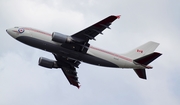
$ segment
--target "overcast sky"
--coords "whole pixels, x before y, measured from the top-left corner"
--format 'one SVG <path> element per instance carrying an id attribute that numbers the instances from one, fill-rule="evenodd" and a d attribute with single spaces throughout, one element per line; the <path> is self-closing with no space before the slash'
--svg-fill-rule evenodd
<path id="1" fill-rule="evenodd" d="M 180 0 L 97 0 L 20 0 L 1 0 L 0 3 L 0 56 L 0 105 L 180 105 L 180 69 L 180 61 L 179 57 L 180 51 L 180 35 L 179 37 L 180 29 Z M 102 35 L 97 36 L 96 41 L 90 41 L 91 45 L 120 54 L 128 51 L 136 47 L 149 41 L 154 41 L 160 43 L 160 46 L 155 50 L 164 54 L 152 63 L 150 64 L 155 67 L 147 72 L 148 81 L 139 79 L 133 70 L 125 69 L 117 69 L 100 67 L 82 63 L 81 64 L 79 69 L 77 69 L 79 80 L 81 84 L 81 88 L 79 89 L 69 84 L 61 69 L 56 70 L 56 69 L 51 70 L 38 66 L 38 59 L 42 56 L 47 58 L 54 59 L 53 54 L 30 47 L 19 42 L 7 34 L 5 30 L 16 26 L 21 26 L 32 27 L 52 33 L 54 31 L 70 35 L 79 31 L 105 18 L 110 15 L 121 15 L 121 18 L 113 22 L 111 26 L 111 30 L 105 30 Z"/>

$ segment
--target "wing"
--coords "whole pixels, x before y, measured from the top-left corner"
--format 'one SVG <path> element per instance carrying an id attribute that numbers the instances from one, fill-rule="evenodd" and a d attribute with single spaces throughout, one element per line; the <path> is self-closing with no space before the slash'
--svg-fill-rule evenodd
<path id="1" fill-rule="evenodd" d="M 61 55 L 54 54 L 55 57 L 57 61 L 58 66 L 60 67 L 68 80 L 70 84 L 76 86 L 78 89 L 80 86 L 80 84 L 78 80 L 76 69 L 75 67 L 78 67 L 80 63 L 79 61 L 65 57 L 59 56 Z"/>
<path id="2" fill-rule="evenodd" d="M 90 45 L 88 42 L 90 41 L 88 40 L 94 39 L 95 41 L 95 37 L 99 34 L 102 34 L 102 31 L 107 28 L 111 29 L 110 28 L 111 23 L 118 18 L 120 18 L 120 16 L 110 16 L 106 18 L 85 29 L 71 36 L 73 40 L 73 42 L 71 43 L 63 43 L 61 46 L 68 49 L 80 52 L 85 53 L 87 52 L 88 48 Z M 80 86 L 77 75 L 76 68 L 74 67 L 78 67 L 80 63 L 80 61 L 70 58 L 66 57 L 56 54 L 54 54 L 55 57 L 57 61 L 58 66 L 61 67 L 62 70 L 68 80 L 70 84 L 75 86 L 79 88 Z"/>
<path id="3" fill-rule="evenodd" d="M 110 16 L 102 20 L 87 28 L 79 32 L 74 34 L 74 35 L 71 36 L 76 39 L 80 39 L 82 41 L 88 42 L 89 40 L 94 39 L 95 39 L 95 38 L 98 34 L 102 34 L 102 31 L 107 28 L 111 29 L 109 28 L 111 27 L 109 27 L 113 21 L 117 19 L 118 18 L 120 18 L 120 16 L 112 16 L 114 15 Z"/>
<path id="4" fill-rule="evenodd" d="M 61 67 L 62 70 L 68 80 L 70 84 L 76 86 L 78 88 L 80 88 L 80 83 L 78 81 L 77 73 L 75 68 Z"/>
<path id="5" fill-rule="evenodd" d="M 74 42 L 75 43 L 66 43 L 62 44 L 62 48 L 63 47 L 73 50 L 81 52 L 86 53 L 87 49 L 88 49 L 89 45 L 88 41 L 93 39 L 94 41 L 95 39 L 95 38 L 98 34 L 102 34 L 102 31 L 106 29 L 107 28 L 111 29 L 109 28 L 111 27 L 109 27 L 113 21 L 117 19 L 118 18 L 120 18 L 120 16 L 112 16 L 114 15 L 110 16 L 102 20 L 87 28 L 81 31 L 76 33 L 71 36 L 73 38 Z"/>

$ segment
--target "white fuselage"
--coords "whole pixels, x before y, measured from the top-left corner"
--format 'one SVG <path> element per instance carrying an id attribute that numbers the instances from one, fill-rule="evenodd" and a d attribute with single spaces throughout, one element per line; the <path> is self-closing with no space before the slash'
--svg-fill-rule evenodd
<path id="1" fill-rule="evenodd" d="M 92 60 L 90 61 L 87 60 L 89 59 L 84 56 L 91 56 L 102 59 L 106 61 L 110 62 L 120 68 L 130 68 L 139 69 L 143 69 L 146 67 L 142 67 L 144 66 L 134 64 L 133 60 L 122 55 L 115 54 L 98 48 L 91 46 L 88 49 L 87 53 L 88 54 L 84 55 L 78 52 L 73 52 L 70 54 L 73 56 L 69 56 L 72 58 L 77 59 L 84 62 L 92 64 L 95 64 L 92 62 L 97 62 L 95 61 L 91 61 L 94 59 L 90 59 Z M 21 37 L 27 37 L 26 40 L 22 39 L 20 41 L 31 46 L 54 53 L 60 53 L 64 51 L 66 52 L 70 52 L 72 51 L 67 50 L 62 48 L 50 49 L 47 47 L 46 43 L 40 43 L 28 44 L 33 42 L 27 41 L 27 38 L 33 38 L 35 40 L 40 40 L 49 44 L 51 44 L 55 46 L 61 46 L 61 43 L 59 43 L 52 41 L 52 35 L 48 33 L 34 29 L 25 27 L 20 27 L 25 30 L 22 32 L 20 32 L 18 31 L 19 27 L 14 27 L 16 28 L 7 29 L 6 31 L 13 37 L 17 39 Z M 106 66 L 105 64 L 97 63 L 94 65 L 104 66 L 108 67 L 108 65 Z M 83 59 L 78 59 L 78 57 L 80 57 L 82 56 L 85 58 Z M 75 56 L 76 54 L 77 56 L 77 57 Z M 37 45 L 38 44 L 40 45 Z"/>

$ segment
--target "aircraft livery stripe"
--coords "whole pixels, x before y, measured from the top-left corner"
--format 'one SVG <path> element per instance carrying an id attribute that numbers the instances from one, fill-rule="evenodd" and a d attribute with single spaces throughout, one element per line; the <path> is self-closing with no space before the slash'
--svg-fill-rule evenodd
<path id="1" fill-rule="evenodd" d="M 132 62 L 132 60 L 128 58 L 121 56 L 117 54 L 112 53 L 101 49 L 96 48 L 92 46 L 90 46 L 90 48 L 103 52 L 117 57 L 128 61 Z M 51 34 L 38 30 L 30 28 L 25 28 L 23 29 L 28 30 L 40 33 L 45 35 L 52 36 Z"/>
<path id="2" fill-rule="evenodd" d="M 95 50 L 96 50 L 109 54 L 117 57 L 123 59 L 127 61 L 132 62 L 133 60 L 120 55 L 109 52 L 98 48 L 96 48 L 92 46 L 89 47 Z"/>
<path id="3" fill-rule="evenodd" d="M 28 30 L 40 33 L 45 35 L 52 36 L 51 34 L 38 30 L 30 28 L 25 28 L 23 29 Z"/>

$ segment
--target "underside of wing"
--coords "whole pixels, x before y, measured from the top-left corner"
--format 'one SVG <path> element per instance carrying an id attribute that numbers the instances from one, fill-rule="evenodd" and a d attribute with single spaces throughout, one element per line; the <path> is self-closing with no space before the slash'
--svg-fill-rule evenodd
<path id="1" fill-rule="evenodd" d="M 55 58 L 56 58 L 58 67 L 61 68 L 64 74 L 68 80 L 70 84 L 76 86 L 78 88 L 80 87 L 80 83 L 79 83 L 77 75 L 76 68 L 78 68 L 78 67 L 80 63 L 81 62 L 73 59 L 67 58 L 69 57 L 64 57 L 60 55 L 56 54 L 54 54 Z"/>
<path id="2" fill-rule="evenodd" d="M 80 88 L 80 83 L 78 81 L 77 73 L 75 68 L 61 67 L 62 70 L 68 80 L 70 84 L 76 86 L 78 88 Z"/>

